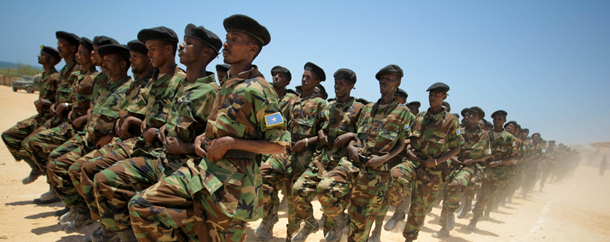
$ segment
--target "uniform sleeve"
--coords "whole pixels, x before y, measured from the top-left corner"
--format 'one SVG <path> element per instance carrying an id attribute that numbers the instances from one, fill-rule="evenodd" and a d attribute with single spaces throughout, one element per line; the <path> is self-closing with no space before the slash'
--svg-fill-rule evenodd
<path id="1" fill-rule="evenodd" d="M 404 131 L 404 135 L 399 135 L 398 139 L 399 138 L 408 138 L 412 135 L 411 134 L 412 125 L 415 119 L 415 116 L 411 113 L 409 109 L 406 109 L 406 116 L 405 121 L 402 126 L 402 128 Z"/>
<path id="2" fill-rule="evenodd" d="M 102 106 L 99 108 L 100 116 L 96 123 L 94 127 L 95 131 L 103 135 L 106 135 L 114 132 L 114 125 L 118 116 L 119 110 L 119 106 L 122 100 L 124 100 L 126 92 L 129 87 L 130 86 L 125 84 L 120 87 L 107 98 L 104 103 L 97 104 Z"/>
<path id="3" fill-rule="evenodd" d="M 464 140 L 463 136 L 458 133 L 460 133 L 458 120 L 454 118 L 452 118 L 452 124 L 448 131 L 447 140 L 448 144 L 448 148 L 452 149 L 458 147 L 462 147 L 465 141 Z"/>
<path id="4" fill-rule="evenodd" d="M 320 129 L 325 130 L 325 131 L 328 135 L 329 130 L 328 129 L 328 125 L 329 127 L 331 117 L 330 116 L 330 108 L 332 104 L 330 103 L 329 103 L 325 105 L 324 106 L 322 109 L 322 117 L 323 121 L 320 127 Z"/>
<path id="5" fill-rule="evenodd" d="M 251 90 L 247 93 L 243 93 L 250 96 L 245 98 L 252 101 L 255 114 L 253 116 L 265 140 L 272 143 L 277 143 L 285 146 L 289 146 L 291 141 L 290 133 L 288 133 L 286 129 L 287 123 L 280 110 L 278 99 L 269 86 L 259 85 L 258 87 L 249 89 Z"/>

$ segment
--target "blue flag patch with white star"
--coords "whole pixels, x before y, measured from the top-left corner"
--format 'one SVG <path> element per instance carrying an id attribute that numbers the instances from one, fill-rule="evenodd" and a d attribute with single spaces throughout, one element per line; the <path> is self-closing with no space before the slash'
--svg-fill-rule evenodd
<path id="1" fill-rule="evenodd" d="M 276 113 L 265 115 L 265 118 L 266 126 L 269 127 L 282 124 L 284 123 L 284 120 L 280 112 L 276 112 Z"/>

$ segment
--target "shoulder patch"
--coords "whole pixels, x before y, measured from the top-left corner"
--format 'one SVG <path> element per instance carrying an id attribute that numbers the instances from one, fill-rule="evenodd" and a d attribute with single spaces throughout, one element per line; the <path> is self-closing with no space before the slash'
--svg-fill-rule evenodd
<path id="1" fill-rule="evenodd" d="M 322 111 L 322 117 L 326 117 L 326 111 L 324 111 L 326 110 Z"/>
<path id="2" fill-rule="evenodd" d="M 542 152 L 545 153 L 547 151 L 544 149 L 542 149 Z"/>
<path id="3" fill-rule="evenodd" d="M 461 134 L 461 129 L 458 128 L 456 132 L 458 136 L 459 135 Z"/>
<path id="4" fill-rule="evenodd" d="M 513 147 L 517 146 L 517 143 L 515 142 L 514 141 L 512 145 Z"/>
<path id="5" fill-rule="evenodd" d="M 404 128 L 405 131 L 409 129 L 410 125 L 408 124 L 406 124 Z"/>
<path id="6" fill-rule="evenodd" d="M 269 127 L 282 124 L 284 123 L 284 120 L 280 112 L 276 112 L 276 113 L 265 115 L 265 118 L 266 126 Z"/>

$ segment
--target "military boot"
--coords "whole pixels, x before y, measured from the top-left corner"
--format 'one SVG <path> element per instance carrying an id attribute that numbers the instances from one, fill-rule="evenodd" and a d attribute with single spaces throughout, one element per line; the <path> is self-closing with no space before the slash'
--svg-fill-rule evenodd
<path id="1" fill-rule="evenodd" d="M 447 218 L 446 229 L 449 231 L 453 230 L 455 227 L 455 213 L 453 212 L 449 212 L 447 216 L 448 216 Z"/>
<path id="2" fill-rule="evenodd" d="M 26 158 L 26 159 L 23 160 L 31 167 L 31 171 L 28 177 L 24 178 L 22 181 L 23 185 L 31 183 L 38 179 L 38 177 L 42 176 L 45 174 L 39 170 L 41 169 L 36 165 L 34 161 L 31 160 Z"/>
<path id="3" fill-rule="evenodd" d="M 70 208 L 66 207 L 63 207 L 65 208 L 56 211 L 54 215 L 58 217 L 58 218 L 69 212 Z"/>
<path id="4" fill-rule="evenodd" d="M 99 242 L 99 239 L 102 235 L 103 231 L 103 225 L 99 224 L 101 225 L 94 231 L 93 231 L 92 235 L 87 236 L 83 238 L 83 242 Z"/>
<path id="5" fill-rule="evenodd" d="M 437 238 L 441 238 L 448 237 L 449 235 L 449 230 L 447 228 L 443 227 L 437 232 L 432 233 L 432 237 Z"/>
<path id="6" fill-rule="evenodd" d="M 386 223 L 383 228 L 387 231 L 391 231 L 395 229 L 400 222 L 404 221 L 406 215 L 411 201 L 410 197 L 405 197 L 402 203 L 395 208 L 395 211 L 391 218 Z"/>
<path id="7" fill-rule="evenodd" d="M 64 231 L 67 233 L 71 233 L 76 232 L 83 227 L 94 222 L 91 217 L 90 212 L 87 206 L 85 205 L 77 205 L 72 207 L 75 209 L 76 214 L 73 215 L 74 217 L 73 221 L 61 224 L 65 226 Z"/>
<path id="8" fill-rule="evenodd" d="M 472 200 L 466 199 L 465 203 L 463 207 L 458 215 L 458 218 L 465 218 L 469 211 L 470 213 L 471 209 L 471 206 Z"/>
<path id="9" fill-rule="evenodd" d="M 376 220 L 375 225 L 375 227 L 372 232 L 368 240 L 368 242 L 381 242 L 380 238 L 381 234 L 383 220 Z"/>
<path id="10" fill-rule="evenodd" d="M 129 228 L 122 231 L 118 232 L 117 233 L 118 237 L 119 237 L 121 242 L 136 242 L 138 241 L 135 236 L 134 232 L 132 228 Z"/>
<path id="11" fill-rule="evenodd" d="M 339 241 L 343 232 L 344 228 L 348 225 L 351 217 L 344 212 L 340 212 L 342 213 L 338 215 L 333 218 L 334 220 L 334 224 L 330 231 L 329 231 L 325 237 L 326 242 L 334 242 Z M 294 238 L 293 237 L 293 242 L 295 242 Z"/>
<path id="12" fill-rule="evenodd" d="M 102 224 L 102 233 L 97 242 L 120 242 L 121 240 L 117 231 L 106 229 Z"/>
<path id="13" fill-rule="evenodd" d="M 310 217 L 305 221 L 305 225 L 298 233 L 293 236 L 291 241 L 294 242 L 304 242 L 309 235 L 319 230 L 319 227 L 318 222 L 314 217 Z"/>
<path id="14" fill-rule="evenodd" d="M 48 192 L 42 194 L 39 199 L 34 199 L 33 202 L 35 204 L 46 204 L 53 203 L 61 201 L 59 197 L 51 186 L 49 184 L 49 188 L 50 187 Z"/>
<path id="15" fill-rule="evenodd" d="M 479 219 L 479 216 L 477 215 L 475 215 L 470 222 L 467 228 L 468 230 L 472 230 L 471 231 L 476 229 L 476 226 Z"/>
<path id="16" fill-rule="evenodd" d="M 71 207 L 70 207 L 69 211 L 58 218 L 58 221 L 59 219 L 60 223 L 64 223 L 72 221 L 74 219 L 74 215 L 78 213 L 76 211 L 74 207 L 75 206 Z"/>
<path id="17" fill-rule="evenodd" d="M 261 241 L 265 241 L 269 240 L 273 238 L 273 230 L 274 224 L 278 222 L 279 220 L 277 211 L 273 211 L 276 209 L 272 209 L 269 214 L 265 217 L 263 219 L 260 225 L 255 229 L 254 234 L 256 240 Z"/>

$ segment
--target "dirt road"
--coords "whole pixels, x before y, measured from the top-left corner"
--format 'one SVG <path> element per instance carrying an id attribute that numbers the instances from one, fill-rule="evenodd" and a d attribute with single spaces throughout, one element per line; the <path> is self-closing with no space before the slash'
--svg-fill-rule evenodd
<path id="1" fill-rule="evenodd" d="M 610 175 L 602 177 L 597 174 L 597 169 L 581 166 L 570 180 L 557 184 L 548 184 L 544 193 L 534 192 L 529 200 L 523 200 L 520 195 L 515 195 L 512 204 L 500 207 L 499 212 L 491 214 L 492 220 L 478 223 L 478 230 L 471 232 L 464 229 L 470 219 L 457 219 L 456 230 L 452 231 L 451 237 L 440 240 L 431 237 L 431 233 L 439 229 L 438 224 L 440 208 L 436 207 L 428 217 L 417 241 L 448 241 L 452 242 L 471 241 L 610 241 L 610 232 L 608 224 L 610 220 L 610 181 Z M 29 174 L 29 167 L 24 162 L 15 162 L 2 142 L 0 149 L 0 241 L 81 241 L 84 234 L 65 234 L 53 213 L 63 207 L 61 203 L 39 206 L 30 202 L 49 189 L 44 177 L 29 185 L 22 185 L 20 180 Z M 10 87 L 0 86 L 0 131 L 6 130 L 17 122 L 34 114 L 35 110 L 32 102 L 37 98 L 38 94 L 27 94 L 22 91 L 13 93 Z M 275 225 L 273 242 L 285 241 L 285 228 L 287 214 L 284 210 L 280 215 L 280 222 Z M 382 242 L 405 241 L 399 231 L 388 232 L 384 231 L 382 235 Z M 309 237 L 307 241 L 317 242 L 323 239 L 322 231 L 318 232 Z M 252 231 L 259 223 L 250 223 L 249 241 L 254 241 Z M 319 203 L 314 200 L 315 212 L 319 210 Z M 89 226 L 83 232 L 91 232 L 94 226 Z M 315 218 L 320 218 L 321 214 L 317 212 Z"/>

